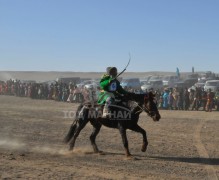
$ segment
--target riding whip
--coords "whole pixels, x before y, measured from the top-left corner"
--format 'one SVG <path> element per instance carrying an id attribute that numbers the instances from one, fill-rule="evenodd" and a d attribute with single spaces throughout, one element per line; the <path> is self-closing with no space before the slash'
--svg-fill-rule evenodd
<path id="1" fill-rule="evenodd" d="M 115 78 L 115 79 L 119 77 L 120 75 L 124 73 L 129 65 L 131 60 L 131 56 L 129 52 L 129 59 L 128 63 L 122 72 L 119 73 Z"/>

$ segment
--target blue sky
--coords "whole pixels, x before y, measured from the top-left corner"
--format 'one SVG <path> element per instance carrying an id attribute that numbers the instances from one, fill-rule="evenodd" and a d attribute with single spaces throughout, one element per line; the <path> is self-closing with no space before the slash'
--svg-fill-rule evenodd
<path id="1" fill-rule="evenodd" d="M 142 72 L 147 71 L 175 71 L 178 66 L 180 71 L 187 72 L 194 66 L 196 71 L 201 71 L 210 70 L 214 72 L 219 72 L 219 0 L 36 0 L 0 0 L 0 70 L 53 71 L 105 71 L 107 66 L 117 66 L 121 71 L 127 63 L 129 58 L 129 51 L 131 54 L 131 63 L 127 70 L 130 71 Z"/>

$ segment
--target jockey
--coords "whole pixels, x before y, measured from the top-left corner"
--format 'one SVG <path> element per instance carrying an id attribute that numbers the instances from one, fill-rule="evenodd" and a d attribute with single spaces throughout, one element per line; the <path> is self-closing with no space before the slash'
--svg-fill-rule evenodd
<path id="1" fill-rule="evenodd" d="M 110 112 L 110 105 L 114 104 L 115 102 L 115 97 L 121 95 L 129 94 L 129 92 L 125 91 L 120 84 L 120 83 L 117 79 L 117 68 L 115 67 L 108 67 L 107 70 L 107 74 L 104 74 L 101 79 L 100 81 L 100 85 L 101 91 L 98 97 L 98 104 L 101 105 L 105 104 L 103 112 L 103 117 L 108 117 L 111 115 Z"/>

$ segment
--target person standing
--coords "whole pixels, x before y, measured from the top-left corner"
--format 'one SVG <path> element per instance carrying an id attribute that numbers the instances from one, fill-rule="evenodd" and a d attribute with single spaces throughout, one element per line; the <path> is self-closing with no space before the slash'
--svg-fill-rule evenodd
<path id="1" fill-rule="evenodd" d="M 207 95 L 207 101 L 206 108 L 206 112 L 211 112 L 213 107 L 214 93 L 210 90 L 212 89 L 209 89 Z"/>

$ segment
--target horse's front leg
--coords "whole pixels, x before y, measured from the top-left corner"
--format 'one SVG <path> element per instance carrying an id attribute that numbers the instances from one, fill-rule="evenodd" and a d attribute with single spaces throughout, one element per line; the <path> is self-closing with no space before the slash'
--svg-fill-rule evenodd
<path id="1" fill-rule="evenodd" d="M 136 124 L 137 125 L 130 128 L 130 129 L 134 131 L 142 134 L 143 138 L 143 142 L 141 150 L 143 152 L 145 152 L 147 148 L 148 144 L 147 136 L 146 135 L 146 131 L 138 125 Z"/>
<path id="2" fill-rule="evenodd" d="M 97 122 L 95 122 L 90 124 L 94 125 L 93 126 L 93 131 L 90 137 L 91 144 L 93 147 L 94 152 L 97 153 L 101 152 L 101 150 L 100 152 L 96 144 L 95 139 L 96 141 L 96 136 L 97 136 L 100 130 L 101 126 L 101 124 Z"/>
<path id="3" fill-rule="evenodd" d="M 119 125 L 119 129 L 122 139 L 125 150 L 126 155 L 127 157 L 132 155 L 130 153 L 129 151 L 128 142 L 126 133 L 126 129 L 121 125 Z"/>

